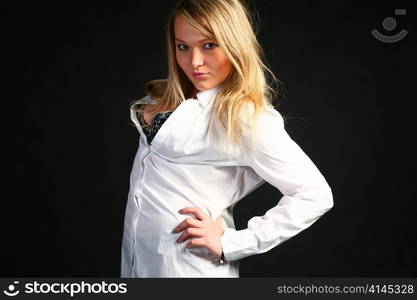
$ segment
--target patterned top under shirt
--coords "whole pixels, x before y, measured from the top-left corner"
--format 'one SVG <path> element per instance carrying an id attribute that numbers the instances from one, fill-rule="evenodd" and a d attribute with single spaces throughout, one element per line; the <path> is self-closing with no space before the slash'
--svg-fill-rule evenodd
<path id="1" fill-rule="evenodd" d="M 145 119 L 144 121 L 143 114 L 144 104 L 139 104 L 138 107 L 141 112 L 142 113 L 137 113 L 139 122 L 147 138 L 148 143 L 151 144 L 152 141 L 156 134 L 163 124 L 168 118 L 171 115 L 172 111 L 166 111 L 156 114 L 152 120 L 152 124 L 150 125 L 146 124 Z"/>

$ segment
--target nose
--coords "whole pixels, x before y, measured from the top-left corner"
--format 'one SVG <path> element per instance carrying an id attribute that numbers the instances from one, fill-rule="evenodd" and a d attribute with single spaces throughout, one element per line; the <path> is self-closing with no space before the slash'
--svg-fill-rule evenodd
<path id="1" fill-rule="evenodd" d="M 196 69 L 199 67 L 197 66 L 203 65 L 204 61 L 204 57 L 200 50 L 198 48 L 194 48 L 191 52 L 191 63 L 194 69 Z"/>

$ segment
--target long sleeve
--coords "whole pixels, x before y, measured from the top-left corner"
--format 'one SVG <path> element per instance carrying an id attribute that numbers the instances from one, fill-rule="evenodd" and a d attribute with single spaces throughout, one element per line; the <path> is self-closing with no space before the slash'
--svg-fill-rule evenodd
<path id="1" fill-rule="evenodd" d="M 310 226 L 326 212 L 333 207 L 333 198 L 331 189 L 323 176 L 311 160 L 286 132 L 283 119 L 279 112 L 274 109 L 270 109 L 272 114 L 262 112 L 255 131 L 256 137 L 255 142 L 256 148 L 253 153 L 249 149 L 245 151 L 244 160 L 246 165 L 250 167 L 267 182 L 277 188 L 283 195 L 275 207 L 271 208 L 262 216 L 256 216 L 250 219 L 246 229 L 238 230 L 231 228 L 226 228 L 221 238 L 224 256 L 226 260 L 233 261 L 252 255 L 266 252 L 299 233 Z"/>

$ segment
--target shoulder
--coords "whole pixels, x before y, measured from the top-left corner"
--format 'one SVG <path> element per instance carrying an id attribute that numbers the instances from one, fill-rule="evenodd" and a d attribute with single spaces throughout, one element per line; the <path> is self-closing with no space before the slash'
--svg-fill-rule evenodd
<path id="1" fill-rule="evenodd" d="M 275 146 L 286 141 L 288 135 L 285 126 L 284 119 L 281 113 L 276 110 L 273 106 L 268 105 L 263 107 L 256 113 L 253 105 L 250 105 L 241 110 L 241 131 L 243 144 L 242 145 L 244 150 L 243 152 L 246 156 L 249 152 L 250 156 L 257 151 L 259 153 L 272 153 L 277 146 Z"/>
<path id="2" fill-rule="evenodd" d="M 285 122 L 284 118 L 281 113 L 276 110 L 272 105 L 267 105 L 259 109 L 260 110 L 256 113 L 254 103 L 248 103 L 241 108 L 240 113 L 240 119 L 243 126 L 251 129 L 257 131 L 261 130 L 263 131 L 267 131 L 271 129 L 284 128 L 285 126 Z"/>
<path id="3" fill-rule="evenodd" d="M 147 95 L 142 98 L 133 100 L 131 106 L 135 106 L 141 104 L 156 104 L 157 101 L 149 96 L 151 95 Z"/>
<path id="4" fill-rule="evenodd" d="M 156 100 L 150 97 L 150 95 L 147 95 L 143 97 L 142 98 L 131 101 L 130 105 L 130 109 L 132 113 L 135 112 L 139 112 L 143 111 L 144 112 L 149 110 L 150 106 L 156 104 Z"/>

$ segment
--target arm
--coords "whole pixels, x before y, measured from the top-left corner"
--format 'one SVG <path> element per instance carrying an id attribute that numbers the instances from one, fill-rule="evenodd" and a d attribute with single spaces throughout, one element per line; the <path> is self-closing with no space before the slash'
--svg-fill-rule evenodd
<path id="1" fill-rule="evenodd" d="M 256 131 L 256 137 L 255 142 L 256 150 L 251 154 L 249 146 L 245 146 L 245 165 L 249 166 L 268 183 L 279 189 L 283 196 L 278 202 L 276 206 L 268 210 L 264 216 L 257 216 L 250 219 L 247 228 L 242 230 L 236 230 L 232 228 L 227 228 L 221 237 L 221 241 L 225 260 L 234 261 L 252 255 L 266 252 L 297 234 L 311 225 L 333 206 L 333 198 L 331 189 L 322 174 L 310 159 L 297 144 L 293 141 L 285 130 L 282 116 L 275 110 L 271 109 L 272 114 L 266 113 L 261 113 Z"/>

